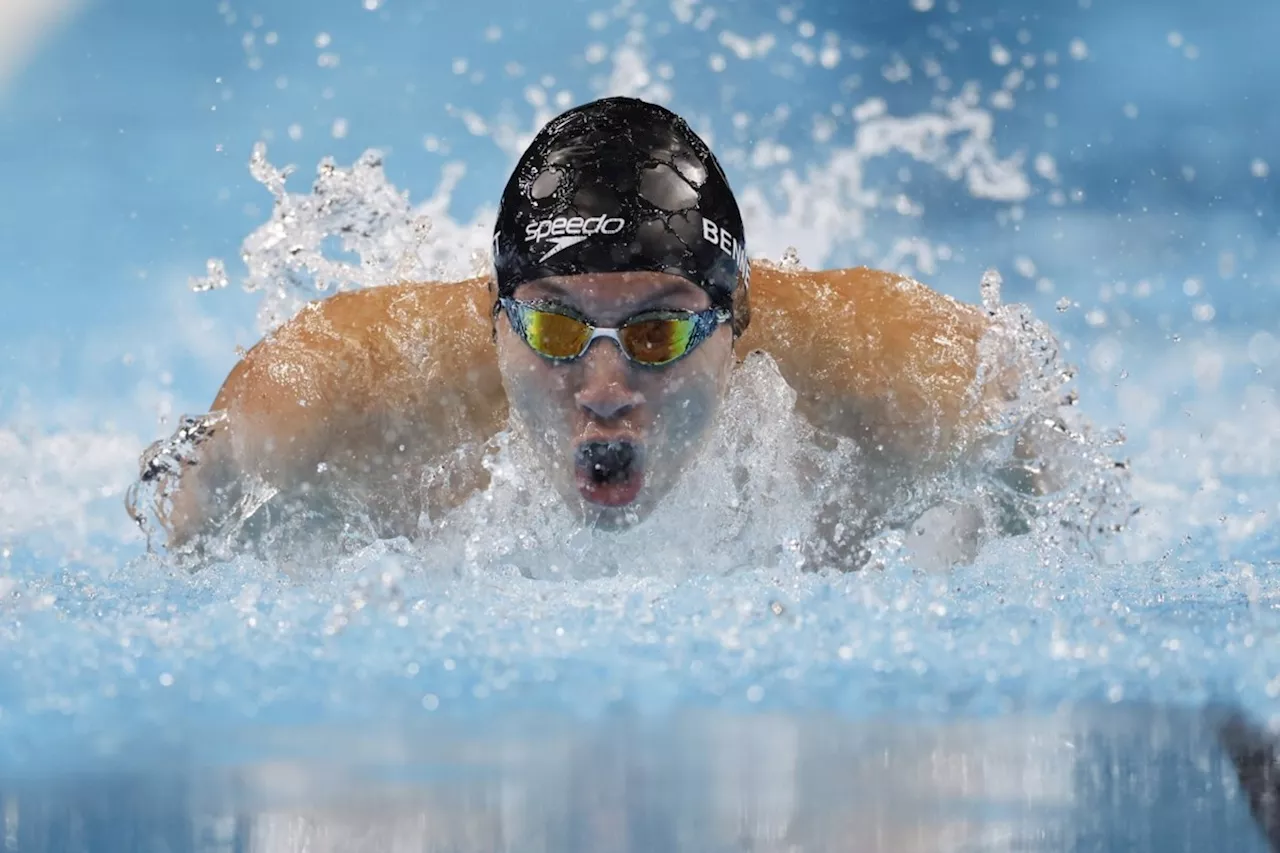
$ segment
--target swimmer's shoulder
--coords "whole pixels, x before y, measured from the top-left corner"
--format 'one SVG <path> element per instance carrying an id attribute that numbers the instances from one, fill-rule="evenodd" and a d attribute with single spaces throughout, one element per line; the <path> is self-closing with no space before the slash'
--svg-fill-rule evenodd
<path id="1" fill-rule="evenodd" d="M 863 266 L 822 270 L 783 267 L 764 261 L 753 261 L 751 298 L 753 318 L 757 311 L 767 319 L 758 333 L 773 336 L 779 322 L 787 327 L 821 325 L 824 333 L 865 341 L 870 337 L 866 333 L 892 326 L 912 331 L 933 326 L 950 327 L 969 337 L 979 336 L 985 326 L 981 313 L 976 307 L 959 301 L 907 276 Z"/>
<path id="2" fill-rule="evenodd" d="M 901 456 L 929 456 L 960 440 L 981 416 L 981 406 L 975 406 L 972 392 L 978 366 L 978 343 L 988 326 L 980 309 L 961 302 L 909 277 L 867 267 L 821 270 L 783 268 L 767 263 L 752 263 L 752 323 L 739 345 L 740 354 L 763 349 L 775 358 L 784 377 L 799 394 L 798 405 L 820 425 L 861 437 L 869 445 L 886 448 Z"/>
<path id="3" fill-rule="evenodd" d="M 484 279 L 452 283 L 407 283 L 341 293 L 309 304 L 248 351 L 232 369 L 215 398 L 212 409 L 226 413 L 228 423 L 209 452 L 229 456 L 238 470 L 280 474 L 309 468 L 334 454 L 371 452 L 386 435 L 388 425 L 439 441 L 465 433 L 491 433 L 506 411 L 487 312 L 487 289 Z"/>
<path id="4" fill-rule="evenodd" d="M 169 531 L 173 542 L 183 542 L 201 528 L 212 492 L 243 474 L 258 475 L 285 491 L 311 479 L 320 462 L 361 470 L 362 459 L 391 458 L 385 449 L 409 443 L 422 457 L 445 458 L 463 434 L 483 438 L 497 429 L 506 411 L 487 312 L 487 281 L 479 279 L 452 283 L 407 283 L 339 293 L 306 305 L 244 354 L 225 379 L 211 408 L 224 417 L 200 448 L 198 464 L 188 467 L 173 490 Z"/>
<path id="5" fill-rule="evenodd" d="M 493 360 L 487 311 L 488 283 L 484 278 L 455 282 L 410 282 L 343 292 L 306 304 L 297 314 L 268 334 L 240 358 L 215 398 L 214 409 L 234 408 L 255 398 L 285 397 L 279 402 L 298 403 L 303 407 L 335 402 L 338 394 L 349 406 L 370 393 L 379 394 L 384 385 L 406 382 L 417 372 L 437 373 L 449 363 L 471 358 L 483 362 Z"/>

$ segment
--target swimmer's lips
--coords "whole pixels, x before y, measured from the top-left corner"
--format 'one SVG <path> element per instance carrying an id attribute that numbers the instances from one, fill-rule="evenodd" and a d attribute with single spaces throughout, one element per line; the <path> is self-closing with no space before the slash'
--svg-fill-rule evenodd
<path id="1" fill-rule="evenodd" d="M 610 507 L 626 506 L 634 501 L 644 485 L 643 450 L 641 446 L 629 441 L 585 442 L 575 452 L 575 469 L 576 481 L 580 494 L 587 500 L 598 505 Z M 603 475 L 598 471 L 588 450 L 593 446 L 597 448 L 604 444 L 613 445 L 620 444 L 625 445 L 625 466 L 619 470 L 611 471 Z"/>
<path id="2" fill-rule="evenodd" d="M 596 484 L 588 473 L 578 470 L 576 477 L 580 494 L 589 501 L 598 505 L 612 507 L 626 506 L 634 501 L 643 486 L 644 473 L 638 470 L 632 471 L 628 478 L 620 483 Z"/>

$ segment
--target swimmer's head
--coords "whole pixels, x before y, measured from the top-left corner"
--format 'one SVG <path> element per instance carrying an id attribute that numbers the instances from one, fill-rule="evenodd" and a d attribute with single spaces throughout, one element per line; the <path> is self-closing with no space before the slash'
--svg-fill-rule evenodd
<path id="1" fill-rule="evenodd" d="M 733 360 L 733 341 L 748 325 L 750 270 L 740 212 L 723 171 L 703 141 L 678 116 L 656 105 L 629 98 L 607 98 L 573 109 L 545 125 L 522 156 L 504 191 L 495 229 L 496 330 L 503 378 L 514 411 L 543 453 L 551 478 L 562 494 L 598 524 L 621 524 L 644 517 L 678 480 L 708 431 L 725 392 Z"/>
<path id="2" fill-rule="evenodd" d="M 744 332 L 750 319 L 749 293 L 750 271 L 741 213 L 723 170 L 705 143 L 680 117 L 660 106 L 632 98 L 617 97 L 598 100 L 565 112 L 548 123 L 536 136 L 519 161 L 504 190 L 496 222 L 493 245 L 498 296 L 509 296 L 523 283 L 550 276 L 566 277 L 586 273 L 653 271 L 684 278 L 708 293 L 714 306 L 733 311 L 735 335 Z"/>

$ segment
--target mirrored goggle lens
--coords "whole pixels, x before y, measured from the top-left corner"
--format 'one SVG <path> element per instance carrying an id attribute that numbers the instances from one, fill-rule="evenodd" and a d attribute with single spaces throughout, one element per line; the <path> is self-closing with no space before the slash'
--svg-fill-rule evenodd
<path id="1" fill-rule="evenodd" d="M 545 356 L 564 359 L 576 357 L 583 352 L 591 335 L 591 328 L 586 324 L 576 319 L 555 313 L 532 310 L 524 311 L 524 326 L 528 342 L 534 350 Z"/>
<path id="2" fill-rule="evenodd" d="M 657 318 L 633 322 L 620 330 L 619 336 L 624 350 L 637 362 L 653 366 L 665 364 L 682 356 L 688 351 L 696 325 L 695 319 L 665 318 Z"/>

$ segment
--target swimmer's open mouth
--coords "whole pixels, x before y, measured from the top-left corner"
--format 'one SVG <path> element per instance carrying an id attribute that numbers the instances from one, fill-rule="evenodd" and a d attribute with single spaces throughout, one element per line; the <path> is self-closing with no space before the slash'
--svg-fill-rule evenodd
<path id="1" fill-rule="evenodd" d="M 582 441 L 575 449 L 575 464 L 577 484 L 582 496 L 593 503 L 606 506 L 623 506 L 633 501 L 643 485 L 643 446 L 628 440 L 597 441 Z"/>

